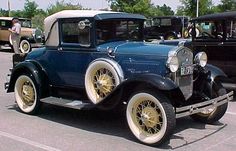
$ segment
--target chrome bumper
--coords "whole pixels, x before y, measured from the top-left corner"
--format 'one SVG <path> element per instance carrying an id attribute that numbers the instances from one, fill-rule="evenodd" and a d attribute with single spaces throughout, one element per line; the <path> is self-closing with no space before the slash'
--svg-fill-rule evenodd
<path id="1" fill-rule="evenodd" d="M 176 108 L 176 118 L 180 118 L 186 116 L 198 113 L 204 111 L 204 110 L 212 108 L 217 107 L 226 103 L 230 101 L 231 100 L 233 100 L 233 91 L 231 91 L 231 92 L 222 96 L 220 96 L 216 98 L 203 102 L 191 105 L 178 108 Z"/>

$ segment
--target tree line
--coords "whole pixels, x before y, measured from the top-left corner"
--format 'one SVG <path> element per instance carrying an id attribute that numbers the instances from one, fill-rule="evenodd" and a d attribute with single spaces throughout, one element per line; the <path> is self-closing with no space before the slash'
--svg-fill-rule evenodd
<path id="1" fill-rule="evenodd" d="M 166 16 L 175 15 L 184 16 L 188 16 L 192 18 L 196 16 L 196 4 L 197 0 L 180 0 L 180 3 L 175 13 L 170 6 L 168 6 L 165 4 L 161 6 L 159 5 L 155 5 L 149 0 L 106 0 L 109 4 L 112 11 L 119 11 L 131 13 L 136 13 L 141 14 L 147 17 L 160 16 Z M 80 4 L 73 4 L 69 2 L 68 3 L 63 0 L 58 0 L 55 4 L 51 4 L 46 10 L 40 9 L 39 10 L 38 5 L 35 1 L 29 0 L 25 0 L 24 6 L 23 10 L 11 10 L 9 14 L 8 10 L 0 9 L 0 16 L 9 16 L 28 18 L 32 19 L 32 25 L 43 29 L 43 22 L 44 18 L 54 13 L 58 12 L 62 10 L 69 10 L 88 9 L 90 8 L 85 8 Z M 221 3 L 217 5 L 213 4 L 212 0 L 199 0 L 199 16 L 213 13 L 229 11 L 236 11 L 236 0 L 221 0 Z"/>

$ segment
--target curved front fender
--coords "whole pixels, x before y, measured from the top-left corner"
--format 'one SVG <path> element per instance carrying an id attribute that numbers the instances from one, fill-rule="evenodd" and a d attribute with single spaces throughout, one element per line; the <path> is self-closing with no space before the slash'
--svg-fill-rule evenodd
<path id="1" fill-rule="evenodd" d="M 103 100 L 100 104 L 104 106 L 106 105 L 117 104 L 121 101 L 123 102 L 127 101 L 130 96 L 137 91 L 148 89 L 152 89 L 152 90 L 162 94 L 169 98 L 173 105 L 176 106 L 181 103 L 181 101 L 185 100 L 183 94 L 179 88 L 173 81 L 168 78 L 165 78 L 159 75 L 153 74 L 142 74 L 144 75 L 139 75 L 135 77 L 126 80 L 122 83 L 109 95 Z"/>
<path id="2" fill-rule="evenodd" d="M 210 64 L 207 64 L 205 67 L 206 70 L 209 71 L 210 71 L 210 77 L 212 82 L 216 80 L 227 80 L 228 77 L 227 76 L 221 69 L 217 67 Z"/>

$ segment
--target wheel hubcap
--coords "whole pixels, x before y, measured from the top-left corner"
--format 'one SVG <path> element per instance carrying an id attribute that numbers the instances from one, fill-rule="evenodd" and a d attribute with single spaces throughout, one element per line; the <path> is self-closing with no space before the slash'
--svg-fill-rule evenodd
<path id="1" fill-rule="evenodd" d="M 30 106 L 34 103 L 35 96 L 34 89 L 32 85 L 29 81 L 28 81 L 24 83 L 22 87 L 22 94 L 21 92 L 22 99 L 25 105 Z"/>
<path id="2" fill-rule="evenodd" d="M 94 78 L 94 87 L 97 94 L 97 98 L 103 98 L 107 96 L 115 87 L 115 79 L 111 72 L 108 70 L 104 68 L 99 70 L 95 73 Z"/>
<path id="3" fill-rule="evenodd" d="M 146 100 L 138 103 L 136 109 L 133 113 L 133 117 L 135 120 L 140 130 L 149 135 L 151 134 L 152 135 L 158 133 L 161 129 L 163 121 L 161 112 L 157 105 L 153 102 L 148 100 Z"/>
<path id="4" fill-rule="evenodd" d="M 23 48 L 25 51 L 28 50 L 29 47 L 27 43 L 24 43 L 23 46 Z"/>

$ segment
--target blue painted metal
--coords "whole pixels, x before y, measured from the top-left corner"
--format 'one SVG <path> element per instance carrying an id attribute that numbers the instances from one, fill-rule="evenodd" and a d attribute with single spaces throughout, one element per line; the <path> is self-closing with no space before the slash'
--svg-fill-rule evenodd
<path id="1" fill-rule="evenodd" d="M 131 78 L 141 74 L 146 74 L 151 73 L 156 74 L 161 76 L 165 76 L 169 71 L 166 67 L 166 63 L 168 52 L 177 47 L 171 46 L 159 45 L 153 44 L 149 44 L 142 42 L 134 42 L 120 41 L 118 42 L 113 42 L 100 45 L 95 49 L 78 49 L 67 47 L 61 51 L 56 49 L 50 48 L 42 48 L 32 52 L 27 55 L 26 60 L 37 60 L 49 76 L 49 80 L 52 85 L 59 86 L 69 86 L 73 87 L 84 88 L 84 83 L 85 73 L 90 63 L 94 60 L 98 58 L 107 58 L 114 59 L 121 66 L 124 73 L 125 79 Z M 115 58 L 110 58 L 108 55 L 107 48 L 111 48 L 115 50 L 114 51 Z"/>

